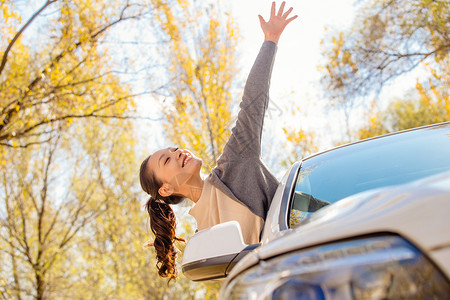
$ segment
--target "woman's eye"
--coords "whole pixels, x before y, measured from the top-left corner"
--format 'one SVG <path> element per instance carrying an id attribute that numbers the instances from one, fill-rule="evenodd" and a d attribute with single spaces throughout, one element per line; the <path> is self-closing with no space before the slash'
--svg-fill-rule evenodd
<path id="1" fill-rule="evenodd" d="M 166 165 L 170 158 L 169 156 L 168 159 L 167 157 L 164 163 L 164 165 Z"/>

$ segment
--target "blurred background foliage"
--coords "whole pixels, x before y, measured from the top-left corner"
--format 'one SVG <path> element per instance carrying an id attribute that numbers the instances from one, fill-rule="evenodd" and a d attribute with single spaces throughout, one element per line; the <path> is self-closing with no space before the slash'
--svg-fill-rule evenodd
<path id="1" fill-rule="evenodd" d="M 141 136 L 136 129 L 149 117 L 140 115 L 138 102 L 141 96 L 151 97 L 160 107 L 161 119 L 149 121 L 162 123 L 167 141 L 190 149 L 204 160 L 204 172 L 213 167 L 229 136 L 242 85 L 236 60 L 239 29 L 231 14 L 224 13 L 218 1 L 162 0 L 143 1 L 103 0 L 64 0 L 20 2 L 0 0 L 0 181 L 0 298 L 7 299 L 216 299 L 220 283 L 192 283 L 181 274 L 176 283 L 158 278 L 155 266 L 154 249 L 141 247 L 149 237 L 147 216 L 144 211 L 137 173 L 142 155 Z M 360 128 L 348 128 L 346 140 L 350 141 L 450 119 L 449 85 L 450 81 L 450 17 L 448 1 L 431 0 L 401 1 L 357 1 L 357 15 L 349 29 L 329 29 L 329 34 L 322 42 L 324 62 L 321 66 L 323 94 L 333 110 L 346 110 L 346 115 L 362 110 Z M 321 148 L 315 131 L 285 125 L 281 139 L 286 153 L 278 153 L 277 163 L 281 169 Z M 386 84 L 419 67 L 424 70 L 424 76 L 416 79 L 412 89 L 402 97 L 388 100 L 388 107 L 380 108 L 378 95 Z M 154 50 L 150 56 L 145 46 L 138 51 L 148 59 L 143 61 L 126 51 L 134 46 L 122 41 L 130 27 L 148 28 Z M 189 238 L 196 226 L 186 214 L 180 214 L 177 229 L 182 237 Z M 287 109 L 295 119 L 305 113 L 294 104 Z M 180 257 L 185 244 L 179 243 Z"/>
<path id="2" fill-rule="evenodd" d="M 347 117 L 359 107 L 367 111 L 365 125 L 360 129 L 348 128 L 349 140 L 365 138 L 389 132 L 450 120 L 450 104 L 449 100 L 450 80 L 450 19 L 449 2 L 444 0 L 417 0 L 413 1 L 391 0 L 378 0 L 376 1 L 357 1 L 358 7 L 357 14 L 350 27 L 343 30 L 333 29 L 322 42 L 322 46 L 325 63 L 319 67 L 323 74 L 321 81 L 325 95 L 332 107 L 346 111 Z M 377 97 L 385 86 L 393 82 L 397 78 L 419 68 L 422 70 L 422 76 L 416 79 L 415 87 L 400 99 L 384 99 Z M 380 109 L 378 103 L 382 101 L 389 100 L 387 109 Z"/>

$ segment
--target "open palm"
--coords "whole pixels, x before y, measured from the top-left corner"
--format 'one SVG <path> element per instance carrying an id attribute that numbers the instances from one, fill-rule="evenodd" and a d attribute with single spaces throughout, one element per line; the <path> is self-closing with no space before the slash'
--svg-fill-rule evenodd
<path id="1" fill-rule="evenodd" d="M 278 43 L 279 38 L 285 27 L 293 20 L 297 18 L 297 15 L 294 16 L 288 19 L 287 18 L 292 11 L 292 7 L 284 13 L 285 2 L 283 1 L 277 13 L 276 12 L 276 7 L 275 2 L 272 3 L 271 12 L 269 21 L 266 22 L 261 15 L 258 16 L 260 20 L 260 24 L 265 36 L 265 40 L 269 40 Z"/>

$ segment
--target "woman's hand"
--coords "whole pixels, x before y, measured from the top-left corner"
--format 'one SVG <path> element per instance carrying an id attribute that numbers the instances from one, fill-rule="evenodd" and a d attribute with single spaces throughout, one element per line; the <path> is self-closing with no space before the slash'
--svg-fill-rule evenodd
<path id="1" fill-rule="evenodd" d="M 271 41 L 277 44 L 280 36 L 286 26 L 293 20 L 297 18 L 297 15 L 287 19 L 288 15 L 292 12 L 292 6 L 290 9 L 283 13 L 285 2 L 283 1 L 279 9 L 277 14 L 275 14 L 276 7 L 274 2 L 272 2 L 271 12 L 269 21 L 267 23 L 261 15 L 258 16 L 260 20 L 260 24 L 265 36 L 265 41 Z"/>

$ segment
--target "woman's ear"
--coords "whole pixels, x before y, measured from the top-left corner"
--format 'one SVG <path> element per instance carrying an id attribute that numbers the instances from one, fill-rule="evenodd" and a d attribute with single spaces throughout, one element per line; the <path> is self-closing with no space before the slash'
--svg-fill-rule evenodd
<path id="1" fill-rule="evenodd" d="M 167 197 L 173 194 L 174 190 L 173 186 L 172 185 L 168 183 L 164 183 L 159 189 L 158 191 L 161 196 L 166 197 Z"/>

